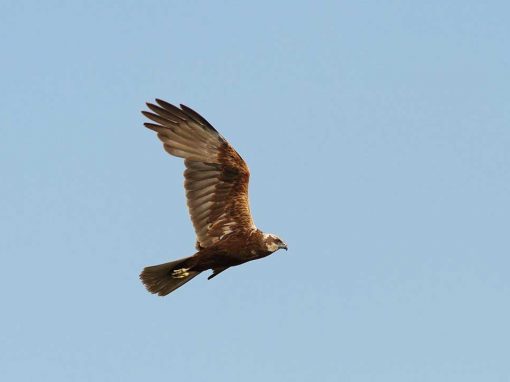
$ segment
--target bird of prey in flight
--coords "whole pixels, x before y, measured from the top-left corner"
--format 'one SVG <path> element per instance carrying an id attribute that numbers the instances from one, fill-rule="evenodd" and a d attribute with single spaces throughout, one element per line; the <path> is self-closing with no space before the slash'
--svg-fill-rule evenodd
<path id="1" fill-rule="evenodd" d="M 163 296 L 167 295 L 209 268 L 214 272 L 207 279 L 211 279 L 228 268 L 265 257 L 280 249 L 287 249 L 287 244 L 275 235 L 262 232 L 255 226 L 250 212 L 248 196 L 249 170 L 244 160 L 219 132 L 206 120 L 192 109 L 181 104 L 180 108 L 156 98 L 156 104 L 146 103 L 151 112 L 143 111 L 143 115 L 155 123 L 144 123 L 146 127 L 156 132 L 166 151 L 174 156 L 183 158 L 186 169 L 184 173 L 187 204 L 196 235 L 196 252 L 191 256 L 159 265 L 146 267 L 139 276 L 149 292 Z"/>

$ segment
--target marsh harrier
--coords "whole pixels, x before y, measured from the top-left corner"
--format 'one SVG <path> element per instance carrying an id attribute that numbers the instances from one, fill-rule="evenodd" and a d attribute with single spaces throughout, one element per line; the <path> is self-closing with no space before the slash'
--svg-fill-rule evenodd
<path id="1" fill-rule="evenodd" d="M 149 292 L 164 296 L 186 283 L 205 270 L 212 269 L 211 279 L 227 269 L 247 262 L 265 257 L 280 249 L 287 249 L 287 245 L 276 235 L 264 233 L 255 226 L 250 212 L 248 196 L 249 170 L 243 159 L 219 132 L 198 113 L 183 105 L 179 108 L 162 100 L 156 99 L 156 104 L 146 103 L 151 112 L 143 111 L 143 115 L 155 123 L 144 123 L 146 127 L 156 132 L 166 151 L 174 156 L 183 158 L 186 169 L 184 173 L 187 204 L 197 238 L 195 255 L 159 265 L 146 267 L 139 276 Z"/>

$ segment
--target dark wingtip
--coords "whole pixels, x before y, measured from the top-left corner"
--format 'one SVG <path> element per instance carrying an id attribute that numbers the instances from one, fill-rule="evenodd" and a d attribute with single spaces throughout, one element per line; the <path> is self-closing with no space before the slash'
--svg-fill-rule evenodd
<path id="1" fill-rule="evenodd" d="M 191 118 L 203 126 L 212 130 L 217 133 L 219 132 L 213 127 L 211 123 L 210 123 L 203 117 L 197 112 L 195 111 L 191 108 L 183 104 L 180 104 L 180 106 L 184 113 L 185 113 Z"/>
<path id="2" fill-rule="evenodd" d="M 153 114 L 147 111 L 143 110 L 142 112 L 141 110 L 142 115 L 143 115 L 147 118 L 151 119 L 151 117 L 149 117 Z"/>
<path id="3" fill-rule="evenodd" d="M 179 109 L 176 106 L 168 102 L 158 98 L 155 99 L 155 100 L 158 105 L 164 108 L 177 109 Z"/>
<path id="4" fill-rule="evenodd" d="M 156 112 L 158 117 L 165 119 L 170 119 L 166 114 L 164 118 L 158 111 L 162 108 L 165 109 L 166 113 L 169 113 L 178 118 L 182 120 L 192 120 L 196 122 L 204 128 L 209 129 L 215 132 L 219 135 L 219 132 L 203 117 L 199 113 L 195 111 L 191 108 L 183 104 L 179 104 L 180 108 L 165 101 L 156 97 L 155 101 L 157 105 L 149 102 L 146 102 L 147 107 L 151 110 Z M 154 114 L 147 111 L 140 111 L 144 116 L 154 121 Z"/>

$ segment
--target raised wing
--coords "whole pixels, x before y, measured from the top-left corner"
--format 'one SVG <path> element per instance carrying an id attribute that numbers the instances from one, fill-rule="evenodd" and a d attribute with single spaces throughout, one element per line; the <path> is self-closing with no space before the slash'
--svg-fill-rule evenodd
<path id="1" fill-rule="evenodd" d="M 249 170 L 245 162 L 229 143 L 202 117 L 191 109 L 183 105 L 179 108 L 164 101 L 156 99 L 157 104 L 146 103 L 152 112 L 141 112 L 148 118 L 158 124 L 144 123 L 146 127 L 157 132 L 159 139 L 163 142 L 165 150 L 172 155 L 185 159 L 186 169 L 184 173 L 187 204 L 197 237 L 197 249 L 210 247 L 226 235 L 235 231 L 251 230 L 255 227 L 250 213 L 248 195 Z"/>

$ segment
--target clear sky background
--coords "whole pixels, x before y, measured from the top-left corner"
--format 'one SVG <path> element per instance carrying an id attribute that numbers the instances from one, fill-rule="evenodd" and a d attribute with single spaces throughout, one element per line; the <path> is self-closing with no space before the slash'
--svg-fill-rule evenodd
<path id="1" fill-rule="evenodd" d="M 0 253 L 1 257 L 0 372 L 4 381 L 392 381 L 510 381 L 510 95 L 509 2 L 454 1 L 248 2 L 179 1 L 69 2 L 3 1 L 0 6 L 0 130 Z M 195 238 L 185 205 L 181 160 L 168 156 L 154 134 L 142 127 L 144 102 L 157 98 L 193 107 L 207 118 L 238 150 L 251 168 L 250 196 L 255 222 L 261 229 L 278 234 L 288 242 L 290 250 L 231 270 L 208 282 L 203 274 L 165 299 L 148 294 L 137 278 L 142 267 L 193 254 Z"/>

